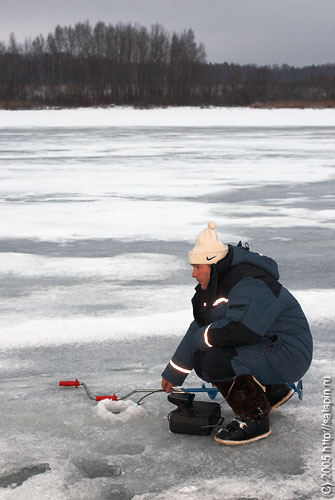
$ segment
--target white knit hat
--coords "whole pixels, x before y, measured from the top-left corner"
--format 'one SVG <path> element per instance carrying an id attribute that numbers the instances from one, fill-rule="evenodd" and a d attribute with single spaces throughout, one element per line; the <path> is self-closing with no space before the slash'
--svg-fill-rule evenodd
<path id="1" fill-rule="evenodd" d="M 215 231 L 216 225 L 215 221 L 208 224 L 208 228 L 203 231 L 196 237 L 195 244 L 194 248 L 189 252 L 189 260 L 190 264 L 214 264 L 226 256 L 228 252 L 228 246 L 222 243 L 219 238 Z"/>

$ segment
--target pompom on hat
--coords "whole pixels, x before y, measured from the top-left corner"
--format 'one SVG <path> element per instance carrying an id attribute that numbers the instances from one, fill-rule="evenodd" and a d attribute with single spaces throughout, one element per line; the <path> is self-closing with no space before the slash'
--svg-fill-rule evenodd
<path id="1" fill-rule="evenodd" d="M 215 230 L 217 226 L 215 222 L 209 222 L 208 227 L 204 230 L 196 237 L 195 244 L 194 248 L 189 252 L 189 262 L 194 265 L 199 264 L 215 264 L 226 256 L 228 252 L 228 246 L 222 243 L 219 238 Z"/>

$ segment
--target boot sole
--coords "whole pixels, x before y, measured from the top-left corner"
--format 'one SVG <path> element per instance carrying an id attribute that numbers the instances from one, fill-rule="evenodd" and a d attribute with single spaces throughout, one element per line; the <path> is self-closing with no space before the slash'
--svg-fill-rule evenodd
<path id="1" fill-rule="evenodd" d="M 214 438 L 216 442 L 227 445 L 241 445 L 249 443 L 268 437 L 271 433 L 271 428 L 268 432 L 250 439 L 248 440 L 239 441 L 225 440 L 221 439 L 216 436 Z"/>
<path id="2" fill-rule="evenodd" d="M 285 403 L 292 397 L 294 393 L 294 389 L 291 389 L 286 395 L 283 399 L 278 402 L 273 406 L 271 408 L 269 412 L 269 414 L 273 412 L 274 410 L 278 408 Z"/>

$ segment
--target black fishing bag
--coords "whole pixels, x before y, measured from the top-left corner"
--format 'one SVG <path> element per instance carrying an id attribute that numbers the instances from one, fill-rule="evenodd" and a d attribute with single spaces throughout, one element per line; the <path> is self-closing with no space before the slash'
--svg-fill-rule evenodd
<path id="1" fill-rule="evenodd" d="M 194 401 L 195 395 L 190 393 L 173 393 L 168 395 L 168 401 L 178 406 L 176 410 L 171 411 L 168 417 L 170 431 L 174 433 L 198 435 L 209 435 L 217 424 L 224 419 L 221 418 L 221 408 L 219 404 L 214 402 Z"/>

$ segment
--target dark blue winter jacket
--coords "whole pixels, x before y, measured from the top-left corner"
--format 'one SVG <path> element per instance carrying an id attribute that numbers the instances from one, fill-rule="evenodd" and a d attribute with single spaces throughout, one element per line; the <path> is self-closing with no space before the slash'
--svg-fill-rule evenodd
<path id="1" fill-rule="evenodd" d="M 206 291 L 201 290 L 200 284 L 196 288 L 196 293 L 192 300 L 195 318 L 162 374 L 163 378 L 177 386 L 181 385 L 194 366 L 194 357 L 197 350 L 205 351 L 217 346 L 221 348 L 234 348 L 237 354 L 232 360 L 232 366 L 236 375 L 251 373 L 263 384 L 293 383 L 301 378 L 309 367 L 312 359 L 313 341 L 307 320 L 299 304 L 289 291 L 278 282 L 279 276 L 277 263 L 273 259 L 251 251 L 247 248 L 229 245 L 229 252 L 227 256 L 212 267 L 210 283 Z"/>

